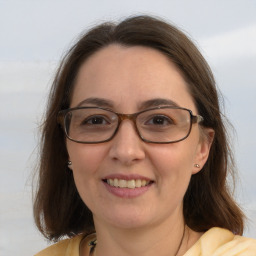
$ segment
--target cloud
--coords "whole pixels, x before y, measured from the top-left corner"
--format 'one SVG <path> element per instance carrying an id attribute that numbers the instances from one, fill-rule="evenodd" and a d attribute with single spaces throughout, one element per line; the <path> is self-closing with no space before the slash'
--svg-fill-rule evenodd
<path id="1" fill-rule="evenodd" d="M 256 55 L 256 23 L 248 26 L 210 37 L 201 39 L 199 44 L 203 49 L 207 57 L 215 62 L 224 61 L 228 61 L 236 59 L 250 58 L 254 58 Z"/>

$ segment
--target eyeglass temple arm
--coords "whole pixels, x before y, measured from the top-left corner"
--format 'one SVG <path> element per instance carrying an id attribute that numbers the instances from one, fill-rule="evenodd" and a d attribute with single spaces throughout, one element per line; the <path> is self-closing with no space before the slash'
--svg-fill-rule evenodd
<path id="1" fill-rule="evenodd" d="M 61 126 L 63 126 L 64 116 L 63 112 L 59 112 L 56 117 L 56 119 L 57 123 Z"/>
<path id="2" fill-rule="evenodd" d="M 192 123 L 200 123 L 204 121 L 204 118 L 202 116 L 198 115 L 192 115 Z"/>

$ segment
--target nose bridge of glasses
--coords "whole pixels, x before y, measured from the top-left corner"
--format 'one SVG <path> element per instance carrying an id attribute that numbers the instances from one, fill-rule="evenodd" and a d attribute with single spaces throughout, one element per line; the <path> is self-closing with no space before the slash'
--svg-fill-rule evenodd
<path id="1" fill-rule="evenodd" d="M 138 129 L 136 123 L 136 121 L 137 113 L 133 113 L 135 114 L 118 114 L 119 120 L 119 124 L 118 126 L 120 126 L 120 123 L 121 125 L 122 121 L 129 120 L 131 121 L 133 126 L 134 126 L 134 128 L 138 134 Z"/>
<path id="2" fill-rule="evenodd" d="M 117 133 L 120 128 L 120 126 L 122 122 L 123 121 L 128 120 L 126 121 L 131 121 L 130 124 L 131 126 L 127 129 L 131 129 L 132 125 L 133 127 L 133 132 L 135 132 L 140 139 L 144 140 L 137 126 L 136 120 L 137 116 L 141 113 L 126 114 L 118 113 L 116 113 L 118 117 L 119 120 L 117 130 L 116 128 L 115 134 Z"/>
<path id="3" fill-rule="evenodd" d="M 118 114 L 119 118 L 121 122 L 127 119 L 133 122 L 134 124 L 136 119 L 137 114 Z"/>

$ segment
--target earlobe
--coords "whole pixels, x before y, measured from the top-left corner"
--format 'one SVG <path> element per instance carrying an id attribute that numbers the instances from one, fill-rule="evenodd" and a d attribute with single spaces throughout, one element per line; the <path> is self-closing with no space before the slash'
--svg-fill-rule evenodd
<path id="1" fill-rule="evenodd" d="M 211 146 L 214 138 L 214 134 L 215 134 L 214 130 L 210 128 L 204 128 L 204 130 L 203 130 L 197 150 L 194 164 L 192 174 L 196 174 L 197 173 L 202 169 L 208 158 L 210 151 Z"/>

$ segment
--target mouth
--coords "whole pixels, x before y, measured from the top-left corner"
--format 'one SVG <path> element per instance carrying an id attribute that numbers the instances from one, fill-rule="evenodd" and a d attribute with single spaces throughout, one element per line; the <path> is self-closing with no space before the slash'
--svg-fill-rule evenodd
<path id="1" fill-rule="evenodd" d="M 119 188 L 124 188 L 133 189 L 145 187 L 153 183 L 153 181 L 142 179 L 134 179 L 128 180 L 113 178 L 115 179 L 104 179 L 103 182 L 107 183 L 109 186 Z"/>

